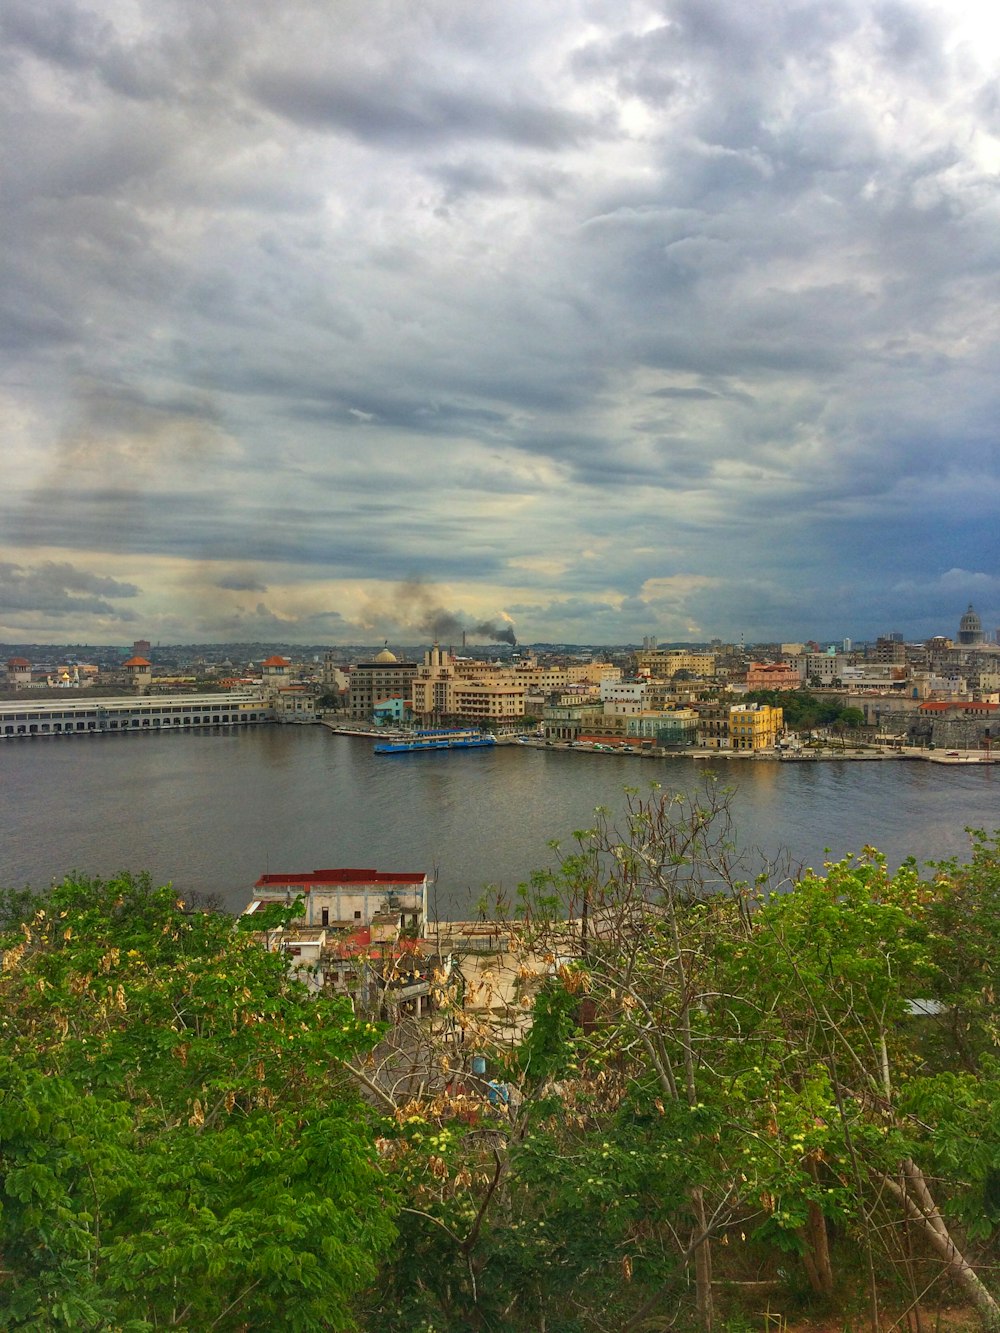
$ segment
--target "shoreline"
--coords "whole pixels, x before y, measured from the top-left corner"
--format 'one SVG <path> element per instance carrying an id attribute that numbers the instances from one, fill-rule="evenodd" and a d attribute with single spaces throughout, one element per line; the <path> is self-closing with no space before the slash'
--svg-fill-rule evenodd
<path id="1" fill-rule="evenodd" d="M 691 747 L 675 750 L 652 747 L 640 748 L 578 742 L 547 741 L 537 737 L 509 734 L 496 737 L 496 745 L 519 745 L 525 748 L 562 753 L 647 759 L 678 759 L 770 762 L 775 763 L 843 763 L 896 761 L 927 762 L 950 767 L 990 766 L 1000 762 L 993 754 L 982 750 L 945 752 L 914 747 L 879 747 L 860 750 L 828 746 L 819 749 L 738 751 L 703 747 Z M 317 723 L 333 734 L 368 739 L 391 739 L 396 735 L 407 737 L 406 731 L 397 733 L 363 723 L 339 723 L 326 719 L 317 719 Z"/>

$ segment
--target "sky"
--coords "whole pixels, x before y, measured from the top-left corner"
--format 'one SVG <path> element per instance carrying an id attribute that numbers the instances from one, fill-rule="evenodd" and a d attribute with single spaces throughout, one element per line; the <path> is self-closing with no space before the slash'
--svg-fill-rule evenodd
<path id="1" fill-rule="evenodd" d="M 0 19 L 0 349 L 0 640 L 11 642 L 417 642 L 445 618 L 481 634 L 510 627 L 521 641 L 761 640 L 952 634 L 970 601 L 991 633 L 1000 623 L 1000 193 L 1000 16 L 994 4 L 878 0 L 5 0 Z"/>

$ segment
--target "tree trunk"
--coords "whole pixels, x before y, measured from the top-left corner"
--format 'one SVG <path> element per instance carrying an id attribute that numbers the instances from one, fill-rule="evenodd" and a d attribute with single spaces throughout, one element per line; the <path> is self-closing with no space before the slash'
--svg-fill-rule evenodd
<path id="1" fill-rule="evenodd" d="M 802 1231 L 804 1247 L 802 1255 L 803 1264 L 812 1290 L 818 1295 L 828 1298 L 833 1296 L 833 1278 L 829 1252 L 828 1237 L 825 1218 L 816 1204 L 811 1202 L 808 1206 L 808 1220 Z"/>
<path id="2" fill-rule="evenodd" d="M 974 1307 L 989 1333 L 1000 1333 L 1000 1306 L 954 1243 L 928 1188 L 924 1175 L 912 1160 L 906 1159 L 902 1164 L 902 1177 L 899 1181 L 883 1175 L 882 1182 L 903 1205 L 907 1214 L 919 1227 L 924 1237 L 946 1264 L 947 1270 Z"/>
<path id="3" fill-rule="evenodd" d="M 827 1298 L 832 1297 L 834 1286 L 826 1219 L 821 1209 L 813 1200 L 808 1203 L 808 1216 L 803 1238 L 805 1243 L 803 1262 L 813 1291 Z M 812 1178 L 818 1184 L 819 1174 L 816 1162 L 810 1159 L 808 1166 Z"/>
<path id="4" fill-rule="evenodd" d="M 698 1187 L 692 1194 L 697 1229 L 702 1239 L 694 1251 L 697 1310 L 702 1328 L 708 1333 L 712 1330 L 714 1313 L 712 1286 L 712 1260 L 703 1191 Z"/>

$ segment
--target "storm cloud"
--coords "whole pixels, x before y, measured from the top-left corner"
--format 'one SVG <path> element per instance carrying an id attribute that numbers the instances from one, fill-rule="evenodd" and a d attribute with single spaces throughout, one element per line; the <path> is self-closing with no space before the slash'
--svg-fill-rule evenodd
<path id="1" fill-rule="evenodd" d="M 928 0 L 644 0 L 490 1 L 409 6 L 252 0 L 9 1 L 0 20 L 4 190 L 0 202 L 0 405 L 4 429 L 0 546 L 3 636 L 10 640 L 90 638 L 136 620 L 148 637 L 219 639 L 272 628 L 290 642 L 400 635 L 531 639 L 610 642 L 641 638 L 795 638 L 950 633 L 969 599 L 989 626 L 1000 623 L 997 546 L 1000 248 L 999 25 L 986 9 Z"/>
<path id="2" fill-rule="evenodd" d="M 74 616 L 99 618 L 106 624 L 117 622 L 127 623 L 136 619 L 135 612 L 114 606 L 118 599 L 135 597 L 141 592 L 137 586 L 86 572 L 66 563 L 44 562 L 33 568 L 0 561 L 0 624 L 17 621 L 25 613 L 38 625 Z"/>

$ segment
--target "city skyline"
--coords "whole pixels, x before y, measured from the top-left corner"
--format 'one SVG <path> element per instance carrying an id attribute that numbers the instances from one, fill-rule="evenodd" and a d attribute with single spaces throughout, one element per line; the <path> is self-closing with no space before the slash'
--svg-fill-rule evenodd
<path id="1" fill-rule="evenodd" d="M 542 653 L 613 651 L 622 652 L 653 649 L 706 648 L 720 647 L 750 653 L 756 649 L 767 650 L 788 646 L 789 652 L 800 649 L 850 653 L 893 641 L 913 647 L 942 638 L 957 648 L 994 650 L 1000 642 L 1000 628 L 987 630 L 971 602 L 952 633 L 944 629 L 924 641 L 908 639 L 897 630 L 884 630 L 871 640 L 845 633 L 831 638 L 811 636 L 780 636 L 774 640 L 748 640 L 744 634 L 733 640 L 668 640 L 656 634 L 643 635 L 641 640 L 626 640 L 616 643 L 542 639 L 526 642 L 507 635 L 494 639 L 459 634 L 454 640 L 446 634 L 422 640 L 338 641 L 307 642 L 290 640 L 202 641 L 183 639 L 172 642 L 142 638 L 120 643 L 93 643 L 80 641 L 17 643 L 0 640 L 2 654 L 28 647 L 64 650 L 74 657 L 77 650 L 112 651 L 123 655 L 196 650 L 224 651 L 253 649 L 255 653 L 282 650 L 318 654 L 329 650 L 376 654 L 381 648 L 419 655 L 431 647 L 444 646 L 447 650 L 482 657 L 493 649 L 502 656 L 538 651 Z"/>
<path id="2" fill-rule="evenodd" d="M 816 640 L 952 634 L 970 602 L 991 638 L 1000 618 L 997 552 L 998 222 L 1000 20 L 982 6 L 865 0 L 662 0 L 393 4 L 187 0 L 166 8 L 145 0 L 10 0 L 0 24 L 0 82 L 7 146 L 1 279 L 5 488 L 0 496 L 0 642 L 39 644 L 161 642 L 409 643 L 487 630 L 526 642 L 781 641 L 805 625 Z"/>

